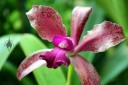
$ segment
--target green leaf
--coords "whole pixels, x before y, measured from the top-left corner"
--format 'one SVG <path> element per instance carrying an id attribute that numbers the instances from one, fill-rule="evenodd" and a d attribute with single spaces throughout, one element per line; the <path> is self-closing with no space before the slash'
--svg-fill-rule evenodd
<path id="1" fill-rule="evenodd" d="M 34 71 L 34 75 L 38 83 L 38 85 L 65 85 L 66 81 L 63 73 L 61 69 L 59 68 L 55 69 L 51 69 L 44 67 L 40 67 L 42 68 L 39 68 L 35 70 Z M 30 34 L 25 34 L 25 36 L 24 34 L 20 43 L 21 46 L 26 56 L 30 55 L 32 52 L 42 49 L 46 49 L 47 48 L 39 39 L 34 36 Z"/>
<path id="2" fill-rule="evenodd" d="M 124 27 L 124 32 L 127 37 L 128 37 L 128 18 L 127 14 L 128 16 L 127 9 L 127 5 L 125 1 L 126 0 L 120 0 L 116 1 L 118 0 L 113 0 L 114 7 L 116 11 L 116 15 L 115 18 L 119 19 L 115 22 L 117 22 Z"/>
<path id="3" fill-rule="evenodd" d="M 81 54 L 80 52 L 81 56 L 88 60 L 90 62 L 92 62 L 95 54 L 92 52 L 81 52 Z"/>
<path id="4" fill-rule="evenodd" d="M 8 71 L 8 73 L 11 73 L 13 77 L 14 76 L 16 79 L 16 74 L 17 68 L 12 62 L 8 61 L 4 64 L 3 69 L 4 69 Z M 32 81 L 30 81 L 30 79 L 26 77 L 26 78 L 21 81 L 20 81 L 22 85 L 34 85 Z"/>
<path id="5" fill-rule="evenodd" d="M 127 38 L 128 36 L 128 23 L 127 25 L 128 21 L 128 15 L 127 17 L 128 14 L 127 7 L 128 9 L 127 4 L 128 1 L 124 0 L 107 0 L 105 1 L 101 0 L 97 0 L 98 4 L 100 4 L 102 7 L 102 9 L 103 7 L 105 11 L 114 21 L 122 26 L 123 26 L 125 35 L 126 35 Z"/>
<path id="6" fill-rule="evenodd" d="M 98 7 L 94 1 L 92 1 L 87 5 L 90 7 L 92 7 L 92 11 L 90 15 L 86 24 L 85 25 L 84 31 L 83 32 L 81 38 L 82 40 L 83 36 L 85 36 L 87 32 L 87 31 L 92 30 L 95 24 L 97 24 L 101 23 L 104 19 L 104 14 L 103 10 L 102 10 Z"/>
<path id="7" fill-rule="evenodd" d="M 111 81 L 123 71 L 127 68 L 128 64 L 128 48 L 124 43 L 122 44 L 116 49 L 111 57 L 107 57 L 107 59 L 105 61 L 104 65 L 102 66 L 104 66 L 101 71 L 100 73 L 102 74 L 100 74 L 101 78 L 101 81 L 102 85 L 104 85 Z"/>
<path id="8" fill-rule="evenodd" d="M 18 43 L 20 41 L 21 35 L 15 34 L 9 34 L 11 35 L 6 35 L 1 37 L 0 40 L 0 47 L 1 45 L 0 50 L 0 71 L 2 67 L 6 61 L 12 51 Z M 6 45 L 9 39 L 10 36 L 10 40 L 12 44 L 12 46 L 10 50 L 6 47 Z"/>

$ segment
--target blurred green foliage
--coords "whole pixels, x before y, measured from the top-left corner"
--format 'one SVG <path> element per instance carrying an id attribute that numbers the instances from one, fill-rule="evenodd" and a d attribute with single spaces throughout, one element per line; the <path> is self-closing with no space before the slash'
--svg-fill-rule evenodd
<path id="1" fill-rule="evenodd" d="M 0 17 L 0 65 L 0 85 L 66 85 L 67 79 L 68 67 L 63 66 L 55 70 L 53 69 L 49 69 L 45 67 L 42 67 L 34 71 L 34 77 L 32 73 L 25 77 L 23 80 L 19 81 L 16 77 L 16 71 L 18 67 L 18 66 L 25 57 L 31 53 L 37 50 L 47 48 L 52 48 L 53 46 L 52 44 L 46 41 L 41 40 L 41 39 L 37 34 L 35 30 L 31 27 L 26 16 L 25 12 L 26 12 L 31 9 L 32 5 L 44 5 L 53 7 L 53 8 L 59 12 L 67 29 L 67 32 L 69 36 L 70 34 L 70 29 L 71 13 L 73 8 L 78 5 L 83 6 L 90 6 L 94 9 L 93 10 L 91 14 L 83 32 L 82 35 L 83 37 L 86 33 L 86 31 L 91 30 L 95 24 L 98 24 L 104 21 L 104 20 L 108 20 L 114 22 L 123 26 L 125 35 L 126 35 L 126 40 L 122 43 L 115 47 L 111 48 L 105 52 L 96 54 L 91 52 L 84 52 L 80 54 L 90 61 L 94 65 L 98 72 L 101 77 L 101 84 L 104 85 L 128 85 L 128 80 L 127 82 L 128 76 L 128 28 L 128 5 L 127 7 L 128 1 L 126 0 L 1 0 L 0 3 L 0 12 L 1 10 Z M 73 68 L 73 71 L 72 76 L 70 81 L 70 85 L 80 85 L 80 81 L 76 73 Z M 9 35 L 13 46 L 10 52 L 8 50 L 5 45 L 6 44 L 9 37 Z M 32 33 L 30 34 L 23 34 L 25 33 Z"/>

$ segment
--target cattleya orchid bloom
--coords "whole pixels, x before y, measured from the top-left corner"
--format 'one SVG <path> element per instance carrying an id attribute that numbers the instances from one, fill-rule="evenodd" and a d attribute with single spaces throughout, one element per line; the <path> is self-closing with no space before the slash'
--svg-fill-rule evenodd
<path id="1" fill-rule="evenodd" d="M 62 65 L 62 64 L 68 66 L 71 62 L 73 65 L 80 78 L 82 85 L 100 85 L 100 79 L 98 74 L 92 64 L 88 62 L 88 61 L 78 54 L 79 52 L 88 51 L 98 52 L 102 52 L 113 46 L 117 45 L 125 39 L 124 36 L 123 32 L 122 27 L 116 24 L 109 21 L 104 21 L 103 23 L 95 25 L 93 29 L 93 30 L 87 32 L 87 34 L 80 42 L 80 38 L 85 24 L 93 8 L 89 7 L 84 7 L 76 6 L 73 10 L 72 14 L 71 27 L 71 37 L 67 37 L 66 34 L 66 30 L 64 25 L 63 25 L 61 16 L 52 8 L 48 6 L 33 6 L 31 10 L 30 11 L 26 13 L 31 25 L 38 33 L 41 38 L 53 43 L 55 47 L 56 48 L 50 49 L 46 49 L 35 52 L 25 59 L 20 65 L 18 69 L 17 74 L 18 79 L 21 79 L 35 69 L 41 66 L 45 65 L 49 68 L 56 68 Z"/>

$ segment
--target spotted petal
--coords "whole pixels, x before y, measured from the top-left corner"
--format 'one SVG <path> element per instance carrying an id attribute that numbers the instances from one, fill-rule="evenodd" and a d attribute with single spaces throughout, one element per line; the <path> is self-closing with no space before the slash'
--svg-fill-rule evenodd
<path id="1" fill-rule="evenodd" d="M 92 8 L 90 7 L 82 7 L 78 6 L 74 8 L 72 14 L 71 28 L 71 36 L 74 40 L 76 44 L 77 45 L 81 36 L 84 26 L 87 21 L 90 14 L 92 10 Z"/>
<path id="2" fill-rule="evenodd" d="M 46 61 L 39 58 L 40 55 L 44 55 L 45 53 L 46 52 L 51 50 L 46 49 L 48 50 L 41 50 L 34 53 L 29 56 L 23 60 L 23 61 L 19 66 L 17 72 L 17 76 L 19 80 L 21 79 L 35 69 L 41 67 L 39 66 L 47 65 L 47 62 Z"/>
<path id="3" fill-rule="evenodd" d="M 75 49 L 76 52 L 87 51 L 102 52 L 113 46 L 117 45 L 118 44 L 124 40 L 125 40 L 125 37 L 124 36 L 122 27 L 116 24 L 109 21 L 104 21 L 103 23 L 96 25 L 95 25 L 93 30 L 89 31 L 88 32 L 86 36 L 85 36 L 81 42 Z"/>
<path id="4" fill-rule="evenodd" d="M 61 16 L 52 8 L 47 6 L 33 6 L 31 10 L 26 13 L 32 27 L 36 29 L 41 38 L 49 41 L 52 41 L 53 37 L 57 35 L 58 36 L 66 36 L 66 30 L 64 25 L 63 25 Z"/>
<path id="5" fill-rule="evenodd" d="M 90 63 L 85 59 L 79 55 L 75 55 L 74 57 L 70 57 L 70 59 L 79 77 L 81 81 L 82 85 L 100 85 L 100 78 L 97 72 L 91 63 Z"/>

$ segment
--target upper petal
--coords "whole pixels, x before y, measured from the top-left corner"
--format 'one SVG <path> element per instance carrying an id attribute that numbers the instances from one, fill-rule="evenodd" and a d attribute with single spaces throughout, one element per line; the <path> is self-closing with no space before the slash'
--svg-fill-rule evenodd
<path id="1" fill-rule="evenodd" d="M 92 10 L 92 8 L 90 7 L 82 7 L 78 6 L 74 8 L 72 14 L 71 28 L 71 36 L 74 40 L 76 44 L 77 45 L 81 36 L 84 26 L 87 21 L 90 14 Z"/>
<path id="2" fill-rule="evenodd" d="M 35 69 L 43 65 L 46 65 L 48 63 L 46 61 L 39 58 L 40 55 L 44 55 L 46 51 L 49 51 L 49 49 L 45 50 L 42 50 L 35 52 L 23 60 L 21 64 L 19 66 L 17 72 L 17 76 L 19 80 L 21 79 Z"/>
<path id="3" fill-rule="evenodd" d="M 125 40 L 125 37 L 124 36 L 122 27 L 116 24 L 109 21 L 105 21 L 102 23 L 94 26 L 93 30 L 89 31 L 88 31 L 87 35 L 86 35 L 78 46 L 76 46 L 75 50 L 76 52 L 87 51 L 102 52 L 113 46 L 117 45 L 118 44 L 124 40 Z"/>
<path id="4" fill-rule="evenodd" d="M 79 55 L 75 55 L 74 57 L 70 57 L 71 62 L 73 65 L 81 81 L 82 85 L 100 85 L 100 78 L 97 72 L 91 63 L 90 63 L 82 57 Z"/>
<path id="5" fill-rule="evenodd" d="M 47 6 L 43 6 L 39 5 L 41 6 L 33 6 L 31 10 L 26 13 L 31 25 L 31 26 L 35 28 L 42 39 L 45 39 L 49 41 L 52 41 L 53 37 L 57 35 L 60 36 L 66 36 L 66 30 L 64 25 L 63 25 L 61 16 L 52 8 Z"/>

